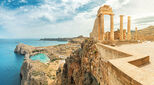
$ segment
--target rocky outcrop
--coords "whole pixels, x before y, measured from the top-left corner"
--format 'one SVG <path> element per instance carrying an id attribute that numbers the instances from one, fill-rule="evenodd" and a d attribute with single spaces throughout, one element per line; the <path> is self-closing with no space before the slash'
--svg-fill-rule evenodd
<path id="1" fill-rule="evenodd" d="M 96 79 L 93 75 L 91 71 L 91 65 L 93 60 L 96 59 L 96 58 L 98 54 L 97 55 L 97 50 L 95 44 L 96 42 L 91 39 L 88 39 L 84 41 L 81 46 L 81 49 L 79 49 L 71 54 L 71 56 L 65 60 L 66 62 L 63 67 L 64 68 L 59 68 L 59 70 L 57 72 L 57 78 L 56 85 L 99 85 L 99 84 Z"/>
<path id="2" fill-rule="evenodd" d="M 39 62 L 40 61 L 25 60 L 21 68 L 21 85 L 53 85 L 54 83 L 55 78 L 56 74 L 56 69 L 57 71 L 59 63 L 58 61 L 46 64 Z"/>
<path id="3" fill-rule="evenodd" d="M 14 51 L 16 53 L 25 55 L 26 54 L 31 54 L 32 50 L 36 49 L 35 48 L 31 46 L 20 43 L 20 44 L 17 45 Z"/>

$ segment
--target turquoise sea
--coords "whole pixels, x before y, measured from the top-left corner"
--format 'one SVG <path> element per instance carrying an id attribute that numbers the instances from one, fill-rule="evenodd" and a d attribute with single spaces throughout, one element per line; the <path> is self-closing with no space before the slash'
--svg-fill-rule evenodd
<path id="1" fill-rule="evenodd" d="M 22 43 L 34 46 L 48 46 L 60 44 L 63 44 L 68 43 L 66 41 L 62 42 L 63 41 L 57 42 L 59 41 L 39 41 L 39 39 L 0 39 L 0 85 L 20 85 L 20 70 L 24 57 L 25 56 L 14 53 L 14 50 L 16 46 L 18 43 Z"/>
<path id="2" fill-rule="evenodd" d="M 36 55 L 30 57 L 31 60 L 38 60 L 43 63 L 48 63 L 50 60 L 47 55 L 40 53 Z"/>

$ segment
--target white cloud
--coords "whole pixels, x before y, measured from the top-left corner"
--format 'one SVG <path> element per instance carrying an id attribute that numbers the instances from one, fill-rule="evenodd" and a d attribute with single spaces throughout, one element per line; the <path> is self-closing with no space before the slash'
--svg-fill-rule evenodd
<path id="1" fill-rule="evenodd" d="M 27 7 L 27 6 L 20 7 L 19 9 L 13 10 L 7 10 L 3 8 L 0 8 L 1 9 L 0 20 L 0 25 L 5 29 L 7 33 L 12 35 L 14 36 L 9 36 L 9 38 L 29 38 L 48 37 L 67 37 L 76 36 L 80 34 L 88 34 L 85 26 L 86 24 L 84 20 L 82 21 L 78 21 L 74 19 L 70 21 L 66 21 L 61 23 L 57 23 L 55 22 L 59 19 L 63 19 L 65 17 L 71 17 L 75 16 L 73 14 L 77 8 L 83 5 L 84 4 L 88 3 L 88 0 L 86 1 L 78 1 L 74 0 L 70 3 L 72 4 L 63 3 L 57 4 L 48 0 L 46 0 L 45 4 L 42 5 L 38 7 L 32 6 Z M 77 24 L 81 24 L 80 27 L 78 27 L 79 25 Z M 64 7 L 64 9 L 60 8 L 63 7 Z M 84 31 L 79 31 L 79 30 L 83 30 Z M 82 17 L 79 18 L 82 19 Z"/>
<path id="2" fill-rule="evenodd" d="M 58 37 L 66 37 L 77 36 L 81 34 L 88 36 L 89 34 L 92 30 L 94 23 L 95 17 L 92 16 L 96 16 L 99 6 L 93 8 L 88 11 L 80 12 L 77 13 L 76 10 L 77 9 L 90 2 L 90 0 L 62 0 L 62 2 L 61 3 L 57 3 L 50 0 L 45 0 L 45 3 L 38 7 L 32 6 L 24 6 L 18 9 L 14 10 L 7 10 L 1 7 L 0 10 L 0 27 L 1 25 L 5 29 L 7 33 L 11 35 L 10 38 L 29 38 Z M 138 23 L 140 21 L 145 17 L 153 16 L 154 15 L 154 11 L 153 7 L 154 1 L 149 0 L 143 1 L 145 0 L 106 0 L 104 4 L 101 5 L 107 4 L 111 5 L 115 14 L 114 20 L 115 26 L 115 28 L 119 28 L 119 15 L 124 14 L 124 28 L 127 28 L 127 17 L 129 14 L 132 18 L 132 29 L 134 29 L 136 25 L 140 28 L 144 28 L 145 26 L 154 24 L 154 23 L 150 22 L 142 24 Z M 105 26 L 106 30 L 109 30 L 110 26 L 110 21 L 109 17 L 105 16 Z M 66 18 L 70 19 L 70 20 L 62 22 L 58 22 L 56 21 L 60 20 Z M 20 0 L 23 1 L 27 1 L 25 0 Z M 138 21 L 137 23 L 137 19 L 139 19 Z M 4 35 L 0 36 L 3 37 L 3 36 Z"/>

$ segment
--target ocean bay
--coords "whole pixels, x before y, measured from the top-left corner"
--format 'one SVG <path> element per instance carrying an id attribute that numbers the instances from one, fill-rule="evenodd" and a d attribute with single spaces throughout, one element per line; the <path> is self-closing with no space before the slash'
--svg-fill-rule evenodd
<path id="1" fill-rule="evenodd" d="M 67 43 L 66 41 L 64 42 L 60 41 L 62 42 L 54 41 L 41 41 L 38 39 L 0 39 L 0 59 L 1 57 L 0 62 L 0 85 L 20 85 L 20 70 L 22 63 L 24 59 L 24 57 L 25 56 L 14 53 L 14 50 L 17 44 L 22 43 L 29 45 L 36 46 L 48 46 L 52 45 L 63 44 Z"/>

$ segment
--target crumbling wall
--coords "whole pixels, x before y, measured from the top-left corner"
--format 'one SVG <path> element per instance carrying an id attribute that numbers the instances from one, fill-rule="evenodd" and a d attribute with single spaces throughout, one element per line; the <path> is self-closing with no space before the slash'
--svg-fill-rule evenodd
<path id="1" fill-rule="evenodd" d="M 98 40 L 98 18 L 96 18 L 94 24 L 92 32 L 90 34 L 90 38 L 93 38 L 94 40 Z"/>

